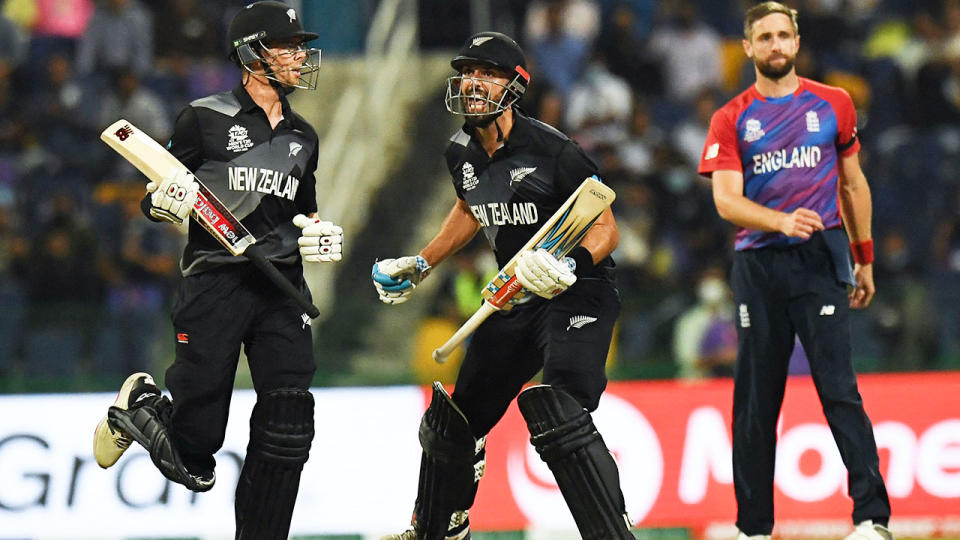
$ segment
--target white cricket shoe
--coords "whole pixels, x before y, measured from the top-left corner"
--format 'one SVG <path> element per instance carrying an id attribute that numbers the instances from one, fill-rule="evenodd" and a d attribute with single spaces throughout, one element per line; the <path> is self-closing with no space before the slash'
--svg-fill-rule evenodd
<path id="1" fill-rule="evenodd" d="M 111 426 L 105 414 L 95 429 L 93 451 L 95 459 L 99 466 L 106 469 L 115 464 L 120 457 L 130 446 L 132 439 L 125 433 Z M 138 397 L 145 394 L 160 394 L 150 374 L 140 372 L 130 375 L 123 384 L 113 404 L 114 407 L 126 410 L 130 406 L 132 396 Z"/>
<path id="2" fill-rule="evenodd" d="M 381 540 L 417 540 L 416 534 L 413 528 L 411 528 L 399 534 L 393 534 L 381 537 Z M 454 536 L 449 536 L 444 540 L 471 540 L 470 530 L 467 528 Z"/>
<path id="3" fill-rule="evenodd" d="M 772 539 L 770 535 L 755 535 L 749 536 L 742 532 L 739 532 L 737 540 L 768 540 Z"/>
<path id="4" fill-rule="evenodd" d="M 844 538 L 844 540 L 893 540 L 893 536 L 887 527 L 880 524 L 875 523 L 871 520 L 866 520 L 857 524 L 853 532 Z"/>
<path id="5" fill-rule="evenodd" d="M 416 535 L 414 530 L 411 528 L 403 532 L 398 534 L 392 534 L 381 537 L 381 540 L 416 540 Z"/>

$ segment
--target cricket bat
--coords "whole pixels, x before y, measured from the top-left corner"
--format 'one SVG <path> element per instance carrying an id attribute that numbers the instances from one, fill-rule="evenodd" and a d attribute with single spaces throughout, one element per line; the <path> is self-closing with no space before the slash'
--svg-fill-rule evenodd
<path id="1" fill-rule="evenodd" d="M 287 279 L 268 261 L 255 243 L 256 239 L 249 231 L 209 189 L 197 178 L 199 189 L 194 207 L 191 212 L 192 217 L 200 224 L 233 256 L 245 256 L 279 288 L 312 318 L 319 316 L 319 310 Z M 165 178 L 187 167 L 149 136 L 124 119 L 120 119 L 109 126 L 100 135 L 101 139 L 151 180 L 159 184 Z"/>
<path id="2" fill-rule="evenodd" d="M 616 195 L 612 189 L 600 182 L 595 175 L 586 179 L 564 203 L 504 266 L 482 292 L 484 301 L 479 309 L 439 348 L 433 351 L 434 361 L 444 363 L 455 348 L 459 346 L 485 319 L 498 310 L 508 310 L 513 307 L 508 301 L 523 289 L 513 272 L 519 256 L 525 251 L 543 248 L 558 258 L 563 257 L 579 244 L 592 226 L 613 201 Z"/>

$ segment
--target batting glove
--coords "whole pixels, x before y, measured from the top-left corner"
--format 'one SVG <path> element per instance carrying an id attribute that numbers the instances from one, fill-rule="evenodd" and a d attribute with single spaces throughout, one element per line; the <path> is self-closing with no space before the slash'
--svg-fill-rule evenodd
<path id="1" fill-rule="evenodd" d="M 543 248 L 535 250 L 524 251 L 518 259 L 514 268 L 515 275 L 524 288 L 533 293 L 544 298 L 550 299 L 560 294 L 577 281 L 574 271 L 577 265 L 571 257 L 565 257 L 561 261 Z"/>
<path id="2" fill-rule="evenodd" d="M 309 218 L 301 213 L 293 218 L 293 223 L 302 229 L 301 235 L 298 239 L 299 250 L 303 259 L 308 262 L 339 262 L 342 257 L 342 228 L 328 221 L 324 221 L 317 218 Z"/>
<path id="3" fill-rule="evenodd" d="M 151 201 L 150 216 L 179 225 L 188 217 L 195 204 L 199 185 L 194 176 L 190 171 L 184 169 L 162 179 L 159 184 L 152 181 L 146 185 L 147 192 L 151 194 Z"/>
<path id="4" fill-rule="evenodd" d="M 379 299 L 386 304 L 399 304 L 405 302 L 413 291 L 426 276 L 431 268 L 424 258 L 418 255 L 377 261 L 373 266 L 371 277 L 379 295 Z"/>

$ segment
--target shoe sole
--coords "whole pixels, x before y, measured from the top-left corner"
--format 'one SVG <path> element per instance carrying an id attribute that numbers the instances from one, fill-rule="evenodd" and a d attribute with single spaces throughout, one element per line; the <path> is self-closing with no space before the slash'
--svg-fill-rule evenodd
<path id="1" fill-rule="evenodd" d="M 115 431 L 110 425 L 106 414 L 96 426 L 94 437 L 94 446 L 93 451 L 96 462 L 102 468 L 106 469 L 115 464 L 127 449 L 119 447 L 115 442 L 124 435 L 117 430 L 120 435 L 116 435 Z M 128 406 L 127 400 L 131 391 L 138 380 L 144 377 L 148 378 L 151 384 L 154 384 L 151 376 L 147 373 L 139 372 L 129 376 L 122 385 L 112 406 L 126 410 Z"/>

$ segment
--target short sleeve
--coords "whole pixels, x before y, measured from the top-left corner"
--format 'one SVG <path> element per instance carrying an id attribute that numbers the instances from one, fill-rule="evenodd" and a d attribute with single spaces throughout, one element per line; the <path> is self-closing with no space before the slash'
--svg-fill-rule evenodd
<path id="1" fill-rule="evenodd" d="M 714 113 L 704 145 L 698 170 L 699 174 L 708 177 L 716 170 L 730 170 L 743 171 L 738 143 L 735 122 L 732 114 L 729 109 L 723 108 Z"/>
<path id="2" fill-rule="evenodd" d="M 845 90 L 837 88 L 836 97 L 831 100 L 831 104 L 834 108 L 837 119 L 837 136 L 835 141 L 838 154 L 843 157 L 849 156 L 858 152 L 860 148 L 860 144 L 857 134 L 857 125 L 856 111 L 850 96 Z"/>
<path id="3" fill-rule="evenodd" d="M 167 145 L 167 150 L 191 171 L 195 172 L 203 163 L 203 149 L 201 137 L 201 131 L 196 110 L 191 106 L 187 106 L 181 111 L 176 120 L 171 138 Z"/>
<path id="4" fill-rule="evenodd" d="M 557 186 L 565 193 L 571 193 L 577 189 L 585 179 L 591 176 L 598 175 L 598 169 L 595 164 L 576 143 L 571 140 L 564 144 L 558 157 L 556 176 Z"/>

